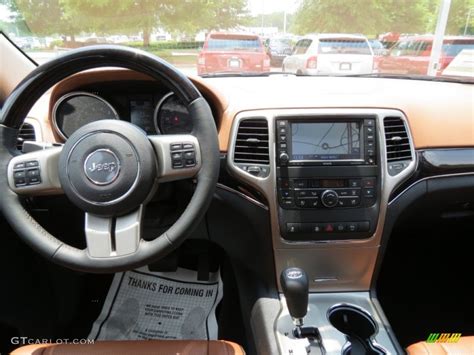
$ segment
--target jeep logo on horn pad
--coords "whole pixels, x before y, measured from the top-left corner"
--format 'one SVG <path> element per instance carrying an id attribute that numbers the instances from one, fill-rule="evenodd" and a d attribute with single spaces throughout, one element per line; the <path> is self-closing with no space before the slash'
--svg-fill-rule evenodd
<path id="1" fill-rule="evenodd" d="M 84 172 L 87 178 L 93 183 L 97 185 L 106 185 L 111 183 L 116 180 L 119 174 L 120 170 L 120 162 L 118 158 L 111 150 L 105 149 L 98 149 L 87 156 L 87 157 L 84 163 Z"/>

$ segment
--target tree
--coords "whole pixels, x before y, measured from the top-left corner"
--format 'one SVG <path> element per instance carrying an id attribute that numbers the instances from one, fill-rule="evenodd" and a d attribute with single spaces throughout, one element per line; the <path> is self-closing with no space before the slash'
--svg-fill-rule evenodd
<path id="1" fill-rule="evenodd" d="M 101 34 L 135 34 L 142 32 L 144 45 L 148 46 L 150 42 L 150 36 L 154 28 L 163 28 L 171 32 L 189 34 L 194 34 L 201 30 L 221 29 L 234 27 L 246 21 L 245 10 L 247 0 L 164 0 L 160 1 L 152 0 L 19 0 L 0 0 L 7 3 L 30 28 L 33 33 L 41 35 L 61 34 L 73 37 L 81 32 Z"/>
<path id="2" fill-rule="evenodd" d="M 367 35 L 373 35 L 385 32 L 393 32 L 408 33 L 425 32 L 428 19 L 432 15 L 428 10 L 428 0 L 360 0 L 356 1 L 350 0 L 304 0 L 295 15 L 294 25 L 292 29 L 301 34 L 311 32 L 334 32 L 363 33 Z"/>
<path id="3" fill-rule="evenodd" d="M 474 0 L 452 0 L 448 21 L 447 25 L 446 34 L 455 35 L 464 34 L 464 30 L 467 29 L 467 34 L 474 34 L 474 33 L 470 32 L 474 29 Z"/>

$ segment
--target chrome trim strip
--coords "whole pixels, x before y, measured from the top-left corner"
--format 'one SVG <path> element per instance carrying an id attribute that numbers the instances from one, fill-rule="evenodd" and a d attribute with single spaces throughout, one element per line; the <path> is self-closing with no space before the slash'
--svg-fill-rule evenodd
<path id="1" fill-rule="evenodd" d="M 157 104 L 154 110 L 153 117 L 154 125 L 155 129 L 158 134 L 164 134 L 160 129 L 157 114 L 158 116 L 159 111 L 163 105 L 166 100 L 170 97 L 174 95 L 174 93 L 173 92 L 169 92 L 163 96 Z"/>
<path id="2" fill-rule="evenodd" d="M 104 103 L 111 109 L 114 114 L 116 118 L 115 119 L 119 120 L 120 118 L 117 112 L 113 106 L 109 102 L 103 98 L 95 94 L 84 91 L 74 91 L 66 94 L 60 97 L 55 103 L 52 110 L 52 119 L 53 127 L 60 137 L 65 141 L 69 138 L 64 134 L 57 124 L 57 119 L 56 114 L 57 110 L 62 102 L 69 98 L 77 96 L 87 96 L 95 98 Z"/>
<path id="3" fill-rule="evenodd" d="M 473 175 L 474 177 L 474 172 L 466 172 L 462 173 L 458 173 L 448 174 L 436 175 L 428 177 L 423 178 L 414 182 L 407 187 L 398 194 L 391 200 L 389 202 L 389 206 L 393 203 L 409 190 L 416 185 L 424 181 L 426 181 L 432 179 L 445 178 L 449 177 L 468 176 Z M 474 187 L 474 182 L 473 185 Z"/>
<path id="4" fill-rule="evenodd" d="M 217 187 L 229 192 L 233 193 L 243 198 L 257 206 L 266 210 L 269 210 L 268 206 L 267 206 L 259 201 L 258 201 L 247 195 L 237 190 L 231 188 L 223 184 L 219 183 L 217 183 Z"/>

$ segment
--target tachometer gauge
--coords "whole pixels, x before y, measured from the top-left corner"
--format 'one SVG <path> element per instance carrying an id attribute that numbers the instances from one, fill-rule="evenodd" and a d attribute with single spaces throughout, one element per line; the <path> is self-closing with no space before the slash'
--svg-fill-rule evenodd
<path id="1" fill-rule="evenodd" d="M 155 113 L 155 129 L 163 134 L 190 134 L 193 128 L 191 118 L 186 107 L 174 93 L 167 93 L 156 106 Z"/>

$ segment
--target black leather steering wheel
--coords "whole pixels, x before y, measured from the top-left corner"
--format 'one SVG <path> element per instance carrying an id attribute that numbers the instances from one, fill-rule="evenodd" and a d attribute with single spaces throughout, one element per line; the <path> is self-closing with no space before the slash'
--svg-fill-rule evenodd
<path id="1" fill-rule="evenodd" d="M 15 89 L 4 104 L 0 124 L 0 210 L 17 234 L 38 253 L 56 263 L 72 269 L 88 272 L 116 272 L 143 266 L 166 255 L 184 240 L 203 217 L 211 201 L 219 173 L 219 153 L 216 127 L 209 105 L 189 79 L 163 60 L 143 51 L 117 46 L 94 46 L 71 51 L 35 69 Z M 19 129 L 32 106 L 46 90 L 63 79 L 81 71 L 100 67 L 121 67 L 143 73 L 168 86 L 187 107 L 193 123 L 193 131 L 186 135 L 165 135 L 147 136 L 142 130 L 128 122 L 115 120 L 96 121 L 81 128 L 71 135 L 64 146 L 23 154 L 16 150 L 16 140 Z M 63 193 L 85 213 L 85 231 L 87 248 L 82 250 L 66 244 L 50 234 L 34 220 L 22 205 L 22 197 Z M 197 182 L 194 193 L 186 209 L 175 223 L 165 233 L 151 241 L 141 239 L 143 210 L 160 182 L 182 179 L 194 177 Z"/>

